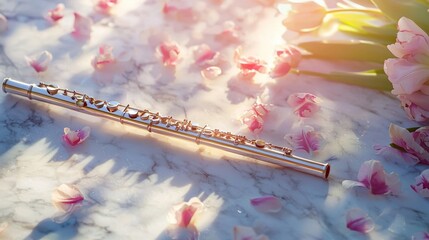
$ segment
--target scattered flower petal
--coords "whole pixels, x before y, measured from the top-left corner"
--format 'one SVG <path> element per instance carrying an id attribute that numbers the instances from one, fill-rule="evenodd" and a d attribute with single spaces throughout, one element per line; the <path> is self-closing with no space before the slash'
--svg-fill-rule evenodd
<path id="1" fill-rule="evenodd" d="M 8 21 L 6 17 L 2 14 L 0 12 L 0 33 L 1 33 L 7 30 L 8 26 Z"/>
<path id="2" fill-rule="evenodd" d="M 429 240 L 429 232 L 419 232 L 415 234 L 411 237 L 411 240 Z"/>
<path id="3" fill-rule="evenodd" d="M 358 173 L 358 181 L 346 180 L 342 182 L 343 187 L 348 188 L 359 186 L 360 187 L 365 187 L 370 190 L 371 193 L 375 195 L 386 194 L 398 195 L 400 191 L 400 183 L 399 178 L 395 173 L 386 174 L 382 165 L 380 161 L 374 160 L 363 162 Z"/>
<path id="4" fill-rule="evenodd" d="M 277 58 L 284 59 L 283 61 L 285 61 L 287 60 L 290 64 L 291 67 L 297 67 L 301 61 L 302 55 L 300 51 L 300 50 L 293 46 L 289 45 L 276 49 L 276 54 Z"/>
<path id="5" fill-rule="evenodd" d="M 112 46 L 106 44 L 99 46 L 99 52 L 97 56 L 93 59 L 92 64 L 95 69 L 101 69 L 113 63 L 115 63 L 115 59 L 112 52 L 113 48 Z"/>
<path id="6" fill-rule="evenodd" d="M 91 30 L 92 26 L 93 23 L 91 19 L 87 17 L 85 17 L 75 12 L 74 15 L 74 23 L 73 28 L 74 26 L 74 30 L 72 33 L 73 36 L 78 39 L 87 39 L 89 38 L 91 34 Z"/>
<path id="7" fill-rule="evenodd" d="M 313 30 L 321 25 L 326 14 L 326 8 L 314 1 L 308 0 L 307 1 L 295 2 L 290 2 L 291 9 L 288 14 L 286 19 L 283 21 L 283 25 L 289 30 L 300 32 L 304 32 Z"/>
<path id="8" fill-rule="evenodd" d="M 411 154 L 389 146 L 382 146 L 377 144 L 373 146 L 373 147 L 376 152 L 376 154 L 378 154 L 382 156 L 386 159 L 394 159 L 398 158 L 405 161 L 406 162 L 411 165 L 416 165 L 419 161 L 419 159 L 415 156 Z"/>
<path id="9" fill-rule="evenodd" d="M 72 146 L 76 146 L 76 145 L 80 144 L 88 138 L 90 134 L 90 129 L 89 127 L 85 127 L 83 128 L 75 131 L 71 130 L 68 128 L 64 128 L 64 131 L 63 140 L 67 143 Z"/>
<path id="10" fill-rule="evenodd" d="M 373 220 L 369 217 L 367 213 L 366 213 L 360 209 L 351 209 L 347 212 L 346 219 L 346 226 L 351 230 L 363 233 L 367 233 L 373 230 L 374 228 L 374 224 Z"/>
<path id="11" fill-rule="evenodd" d="M 164 15 L 165 16 L 173 20 L 180 22 L 188 23 L 193 22 L 197 20 L 197 14 L 192 7 L 181 6 L 177 6 L 172 4 L 166 3 L 164 3 L 162 11 Z"/>
<path id="12" fill-rule="evenodd" d="M 212 80 L 216 78 L 222 74 L 222 69 L 216 66 L 210 66 L 212 67 L 208 67 L 202 70 L 201 69 L 201 74 L 203 78 L 208 80 Z"/>
<path id="13" fill-rule="evenodd" d="M 211 49 L 208 45 L 204 44 L 202 44 L 197 47 L 193 53 L 195 61 L 195 63 L 201 66 L 213 65 L 217 65 L 219 61 L 219 52 L 216 52 Z"/>
<path id="14" fill-rule="evenodd" d="M 264 235 L 257 235 L 253 228 L 245 226 L 235 226 L 233 230 L 234 238 L 232 239 L 237 240 L 269 240 L 269 238 L 268 237 Z"/>
<path id="15" fill-rule="evenodd" d="M 64 17 L 64 11 L 65 7 L 64 4 L 60 3 L 58 4 L 57 4 L 55 8 L 48 11 L 48 20 L 49 20 L 54 23 L 58 22 L 60 20 Z"/>
<path id="16" fill-rule="evenodd" d="M 411 188 L 417 193 L 426 198 L 429 198 L 429 169 L 425 169 L 417 178 L 416 176 L 416 181 L 415 185 L 411 185 Z"/>
<path id="17" fill-rule="evenodd" d="M 95 8 L 96 8 L 96 10 L 104 14 L 110 14 L 112 9 L 116 4 L 117 6 L 118 0 L 98 0 L 98 1 Z"/>
<path id="18" fill-rule="evenodd" d="M 294 134 L 289 134 L 285 136 L 285 139 L 292 145 L 295 150 L 303 150 L 310 154 L 319 150 L 322 137 L 320 133 L 316 132 L 314 128 L 310 126 L 304 126 L 301 131 L 298 132 Z"/>
<path id="19" fill-rule="evenodd" d="M 294 108 L 294 113 L 299 116 L 302 117 L 310 117 L 314 115 L 317 111 L 319 111 L 320 107 L 319 105 L 320 99 L 314 95 L 309 93 L 294 93 L 296 94 L 291 94 L 288 98 L 287 102 L 290 106 Z"/>
<path id="20" fill-rule="evenodd" d="M 28 64 L 38 73 L 46 71 L 48 68 L 48 66 L 52 60 L 52 58 L 53 58 L 51 53 L 47 51 L 43 51 L 37 55 L 30 57 L 27 56 L 25 57 Z"/>
<path id="21" fill-rule="evenodd" d="M 157 50 L 157 54 L 161 59 L 165 67 L 166 66 L 175 66 L 177 63 L 179 59 L 180 50 L 178 44 L 174 42 L 166 41 L 165 41 L 158 46 Z"/>
<path id="22" fill-rule="evenodd" d="M 425 127 L 417 129 L 415 133 L 411 133 L 406 129 L 400 127 L 392 123 L 389 128 L 390 137 L 393 144 L 394 144 L 403 151 L 408 153 L 414 156 L 418 159 L 419 163 L 425 164 L 429 164 L 429 158 L 428 143 L 427 141 L 429 133 L 429 127 Z"/>
<path id="23" fill-rule="evenodd" d="M 198 231 L 195 226 L 196 217 L 203 207 L 203 204 L 198 198 L 194 197 L 187 202 L 184 202 L 173 207 L 169 213 L 167 219 L 170 224 L 168 231 L 169 234 L 172 239 L 198 239 Z"/>
<path id="24" fill-rule="evenodd" d="M 63 184 L 58 187 L 55 190 L 52 194 L 52 203 L 60 212 L 56 214 L 53 218 L 54 221 L 59 222 L 63 222 L 67 220 L 71 214 L 77 210 L 81 205 L 81 204 L 84 199 L 83 195 L 77 187 L 73 185 L 67 184 Z"/>
<path id="25" fill-rule="evenodd" d="M 241 122 L 246 125 L 251 132 L 255 132 L 257 133 L 261 131 L 262 131 L 264 120 L 269 112 L 269 105 L 267 104 L 262 104 L 259 98 L 258 98 L 256 103 L 254 104 L 253 104 L 252 108 L 246 111 L 240 118 Z"/>
<path id="26" fill-rule="evenodd" d="M 235 50 L 234 57 L 234 61 L 239 69 L 243 72 L 250 71 L 256 71 L 262 73 L 266 73 L 267 69 L 265 61 L 258 59 L 254 57 L 243 57 L 241 52 L 242 48 L 240 47 Z"/>
<path id="27" fill-rule="evenodd" d="M 256 209 L 261 212 L 269 213 L 273 213 L 278 212 L 281 210 L 282 206 L 280 199 L 276 197 L 272 196 L 264 196 L 262 197 L 254 198 L 250 200 L 251 205 Z"/>
<path id="28" fill-rule="evenodd" d="M 240 41 L 238 30 L 234 22 L 230 21 L 225 21 L 227 22 L 224 22 L 221 30 L 215 34 L 215 40 L 222 43 L 226 45 L 228 44 L 232 44 L 239 43 Z"/>

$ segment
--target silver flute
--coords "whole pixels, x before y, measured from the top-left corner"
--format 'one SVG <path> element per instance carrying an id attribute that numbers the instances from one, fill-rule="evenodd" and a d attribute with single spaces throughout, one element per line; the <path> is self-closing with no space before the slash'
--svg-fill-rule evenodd
<path id="1" fill-rule="evenodd" d="M 158 113 L 147 110 L 140 110 L 129 105 L 123 105 L 116 101 L 107 101 L 96 99 L 85 94 L 61 88 L 55 85 L 42 83 L 36 84 L 29 84 L 9 78 L 5 78 L 3 82 L 2 87 L 4 92 L 18 95 L 26 97 L 31 100 L 37 100 L 85 113 L 98 116 L 109 119 L 114 120 L 140 128 L 144 128 L 149 131 L 190 141 L 234 153 L 240 155 L 250 157 L 265 162 L 292 169 L 326 179 L 329 175 L 331 166 L 327 163 L 322 163 L 296 156 L 292 154 L 292 149 L 275 145 L 260 139 L 250 139 L 244 136 L 234 134 L 216 129 L 210 129 L 207 125 L 203 126 L 195 124 L 188 120 L 177 120 L 170 116 L 163 116 Z"/>

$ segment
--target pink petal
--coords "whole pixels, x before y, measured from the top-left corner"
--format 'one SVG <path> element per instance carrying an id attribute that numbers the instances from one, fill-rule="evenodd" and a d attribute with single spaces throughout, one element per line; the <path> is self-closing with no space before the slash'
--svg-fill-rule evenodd
<path id="1" fill-rule="evenodd" d="M 422 196 L 422 197 L 429 198 L 429 169 L 425 169 L 415 180 L 415 185 L 411 185 L 411 187 L 414 191 Z"/>
<path id="2" fill-rule="evenodd" d="M 115 63 L 115 59 L 113 55 L 113 47 L 109 45 L 105 44 L 99 47 L 99 52 L 97 56 L 93 59 L 92 64 L 95 69 L 101 69 L 106 66 L 111 65 L 109 64 Z"/>
<path id="3" fill-rule="evenodd" d="M 265 73 L 267 71 L 266 62 L 262 60 L 258 59 L 254 57 L 243 57 L 241 53 L 242 49 L 240 47 L 235 50 L 234 57 L 234 61 L 239 69 L 243 72 L 250 71 L 256 71 L 261 73 Z"/>
<path id="4" fill-rule="evenodd" d="M 201 66 L 210 65 L 214 65 L 218 64 L 219 58 L 219 52 L 216 52 L 212 50 L 211 49 L 208 45 L 204 44 L 203 44 L 199 46 L 198 46 L 194 52 L 193 54 L 194 54 L 195 63 Z"/>
<path id="5" fill-rule="evenodd" d="M 96 5 L 96 10 L 104 14 L 108 14 L 110 13 L 112 8 L 118 3 L 118 0 L 98 0 L 97 4 Z"/>
<path id="6" fill-rule="evenodd" d="M 75 146 L 81 143 L 87 139 L 90 134 L 90 129 L 89 127 L 85 127 L 83 128 L 75 131 L 71 130 L 68 128 L 64 128 L 64 131 L 63 140 L 67 143 L 72 146 Z"/>
<path id="7" fill-rule="evenodd" d="M 1 33 L 7 30 L 8 26 L 8 21 L 6 17 L 2 14 L 0 12 L 0 33 Z"/>
<path id="8" fill-rule="evenodd" d="M 287 102 L 290 106 L 294 108 L 294 113 L 299 116 L 302 117 L 310 117 L 314 115 L 320 108 L 319 104 L 320 100 L 314 95 L 309 93 L 294 93 L 289 96 Z"/>
<path id="9" fill-rule="evenodd" d="M 239 42 L 240 41 L 239 37 L 238 30 L 234 22 L 230 21 L 226 21 L 225 23 L 224 21 L 222 28 L 219 32 L 215 34 L 215 40 L 222 43 L 226 45 L 229 44 L 234 44 Z"/>
<path id="10" fill-rule="evenodd" d="M 29 65 L 37 72 L 43 72 L 47 70 L 48 68 L 48 66 L 52 60 L 52 55 L 51 53 L 47 51 L 44 51 L 39 54 L 35 56 L 30 57 L 26 57 L 26 60 Z"/>
<path id="11" fill-rule="evenodd" d="M 51 10 L 48 11 L 48 19 L 53 22 L 57 22 L 58 21 L 64 17 L 64 11 L 65 7 L 64 4 L 60 3 L 58 4 L 57 4 L 55 8 Z"/>
<path id="12" fill-rule="evenodd" d="M 284 76 L 290 71 L 291 67 L 289 61 L 277 61 L 275 64 L 274 68 L 270 71 L 270 77 L 275 78 L 283 77 Z"/>
<path id="13" fill-rule="evenodd" d="M 175 66 L 179 60 L 179 56 L 180 52 L 178 44 L 174 42 L 166 41 L 165 41 L 158 46 L 157 50 L 157 54 L 161 59 L 165 67 L 166 66 Z"/>
<path id="14" fill-rule="evenodd" d="M 282 62 L 287 62 L 289 63 L 291 67 L 297 67 L 299 64 L 301 60 L 302 56 L 301 52 L 296 47 L 289 45 L 276 49 L 276 53 L 278 59 L 281 59 Z"/>
<path id="15" fill-rule="evenodd" d="M 320 142 L 322 138 L 320 134 L 314 130 L 314 128 L 310 126 L 304 126 L 300 132 L 293 134 L 289 134 L 285 136 L 285 139 L 297 150 L 303 150 L 307 152 L 307 153 L 311 153 L 316 151 L 318 150 L 320 146 Z"/>
<path id="16" fill-rule="evenodd" d="M 404 59 L 392 59 L 387 59 L 384 63 L 384 70 L 387 75 L 390 82 L 392 83 L 393 87 L 392 93 L 396 95 L 405 94 L 411 94 L 421 89 L 429 77 L 429 66 L 425 64 L 418 63 Z"/>
<path id="17" fill-rule="evenodd" d="M 371 160 L 365 162 L 362 164 L 358 173 L 358 181 L 365 185 L 371 192 L 373 194 L 377 195 L 382 194 L 386 194 L 390 193 L 395 195 L 399 193 L 400 189 L 400 183 L 399 179 L 397 175 L 393 173 L 389 174 L 386 174 L 382 165 L 379 161 L 375 160 Z"/>
<path id="18" fill-rule="evenodd" d="M 367 233 L 373 230 L 374 228 L 374 224 L 373 220 L 369 217 L 367 213 L 366 213 L 360 209 L 351 209 L 347 212 L 346 219 L 346 226 L 351 230 L 363 233 Z"/>
<path id="19" fill-rule="evenodd" d="M 92 25 L 93 23 L 91 19 L 83 16 L 75 12 L 74 15 L 75 20 L 74 21 L 74 30 L 72 33 L 72 34 L 75 38 L 82 39 L 86 39 L 90 37 L 91 33 L 92 29 L 91 31 Z"/>
<path id="20" fill-rule="evenodd" d="M 68 184 L 61 184 L 52 194 L 52 202 L 56 208 L 64 212 L 70 212 L 70 210 L 72 210 L 74 205 L 81 203 L 84 199 L 83 195 L 82 194 L 76 186 Z"/>
<path id="21" fill-rule="evenodd" d="M 204 205 L 203 204 L 198 198 L 194 197 L 187 202 L 184 202 L 173 207 L 168 216 L 168 219 L 171 224 L 176 225 L 179 227 L 188 227 L 194 223 L 195 219 L 195 214 L 202 209 Z"/>
<path id="22" fill-rule="evenodd" d="M 258 235 L 252 228 L 244 226 L 234 226 L 233 232 L 234 238 L 232 239 L 237 240 L 268 240 L 268 237 L 264 235 Z"/>
<path id="23" fill-rule="evenodd" d="M 251 205 L 255 207 L 255 209 L 261 212 L 262 212 L 269 213 L 267 212 L 273 213 L 278 212 L 281 210 L 282 206 L 280 199 L 276 197 L 272 196 L 264 196 L 262 197 L 254 198 L 250 200 Z"/>
<path id="24" fill-rule="evenodd" d="M 169 3 L 164 3 L 164 5 L 162 11 L 164 15 L 165 16 L 171 19 L 179 22 L 190 23 L 196 21 L 198 17 L 197 14 L 192 7 L 188 7 L 177 4 L 177 6 Z"/>
<path id="25" fill-rule="evenodd" d="M 402 148 L 407 152 L 417 157 L 421 163 L 428 164 L 429 164 L 429 152 L 415 140 L 413 136 L 409 131 L 394 124 L 391 124 L 389 128 L 389 132 L 392 143 Z"/>
<path id="26" fill-rule="evenodd" d="M 429 232 L 419 232 L 415 234 L 411 237 L 411 240 L 429 240 Z"/>
<path id="27" fill-rule="evenodd" d="M 421 127 L 412 133 L 412 135 L 417 144 L 418 144 L 424 149 L 427 151 L 429 151 L 429 126 L 425 126 L 427 127 Z"/>
<path id="28" fill-rule="evenodd" d="M 418 163 L 419 159 L 415 156 L 406 152 L 402 151 L 398 149 L 387 146 L 382 146 L 377 144 L 373 146 L 373 149 L 377 152 L 375 153 L 382 156 L 386 159 L 394 159 L 398 158 L 408 163 L 409 164 L 414 165 Z"/>
<path id="29" fill-rule="evenodd" d="M 422 90 L 427 86 L 423 86 L 421 90 L 417 92 L 411 93 L 413 94 L 407 94 L 399 95 L 397 96 L 401 102 L 401 105 L 404 109 L 410 119 L 413 120 L 420 122 L 425 122 L 429 120 L 429 101 L 426 100 L 429 98 L 429 93 L 424 93 Z"/>
<path id="30" fill-rule="evenodd" d="M 268 106 L 269 105 L 260 103 L 260 102 L 259 98 L 256 103 L 252 105 L 252 108 L 246 111 L 240 118 L 241 122 L 246 125 L 251 132 L 259 132 L 262 130 L 263 126 L 264 120 L 269 112 Z"/>
<path id="31" fill-rule="evenodd" d="M 222 70 L 219 67 L 215 66 L 211 66 L 213 67 L 208 67 L 202 70 L 201 69 L 201 74 L 204 79 L 212 80 L 216 78 L 222 74 Z"/>

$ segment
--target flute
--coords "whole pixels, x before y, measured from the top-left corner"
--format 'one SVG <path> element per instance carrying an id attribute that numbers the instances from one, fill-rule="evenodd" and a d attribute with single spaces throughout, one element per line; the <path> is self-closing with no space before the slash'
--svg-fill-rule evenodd
<path id="1" fill-rule="evenodd" d="M 129 105 L 123 105 L 116 101 L 107 101 L 96 99 L 85 94 L 61 88 L 55 85 L 42 83 L 36 84 L 29 84 L 8 78 L 5 78 L 2 85 L 3 92 L 26 97 L 31 100 L 37 100 L 85 113 L 102 117 L 141 128 L 145 128 L 149 131 L 190 141 L 195 141 L 196 143 L 212 147 L 273 164 L 292 169 L 326 179 L 329 175 L 330 167 L 329 163 L 322 163 L 296 156 L 292 154 L 292 149 L 275 145 L 267 142 L 261 139 L 250 139 L 244 136 L 234 134 L 216 129 L 211 129 L 206 125 L 202 127 L 187 120 L 178 120 L 170 116 L 162 116 L 157 112 L 153 112 L 146 109 L 140 110 Z"/>

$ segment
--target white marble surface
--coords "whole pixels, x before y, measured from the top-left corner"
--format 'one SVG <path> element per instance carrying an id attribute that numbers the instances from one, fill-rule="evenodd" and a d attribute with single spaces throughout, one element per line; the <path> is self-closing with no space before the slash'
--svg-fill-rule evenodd
<path id="1" fill-rule="evenodd" d="M 263 166 L 189 144 L 127 129 L 120 124 L 0 93 L 0 221 L 9 225 L 0 235 L 0 239 L 168 239 L 165 230 L 168 225 L 165 217 L 172 206 L 195 196 L 203 201 L 205 208 L 197 224 L 201 239 L 232 239 L 232 228 L 236 225 L 254 226 L 271 239 L 409 239 L 415 232 L 429 230 L 429 202 L 413 192 L 409 186 L 425 166 L 411 166 L 383 159 L 374 153 L 372 144 L 389 144 L 388 127 L 391 122 L 407 128 L 418 124 L 408 120 L 394 97 L 387 93 L 334 83 L 311 77 L 291 75 L 276 81 L 259 74 L 254 84 L 234 80 L 237 70 L 231 63 L 233 51 L 237 45 L 224 46 L 213 41 L 212 32 L 226 20 L 234 20 L 240 28 L 241 43 L 247 53 L 268 59 L 276 45 L 282 42 L 283 29 L 280 16 L 275 10 L 258 5 L 256 1 L 225 1 L 220 7 L 204 1 L 197 1 L 198 20 L 187 25 L 163 19 L 161 13 L 162 1 L 129 0 L 120 2 L 113 16 L 103 16 L 94 12 L 91 1 L 66 1 L 66 18 L 53 27 L 42 17 L 57 1 L 1 0 L 0 10 L 9 20 L 9 30 L 0 35 L 0 74 L 32 83 L 40 81 L 55 83 L 70 89 L 82 90 L 91 95 L 134 105 L 219 128 L 255 137 L 236 120 L 258 97 L 274 105 L 263 132 L 258 136 L 280 145 L 285 145 L 284 135 L 304 124 L 310 124 L 323 134 L 325 139 L 321 152 L 315 156 L 297 153 L 332 165 L 331 177 L 327 181 L 300 173 Z M 387 171 L 398 172 L 402 183 L 402 194 L 398 196 L 375 196 L 362 189 L 345 190 L 341 185 L 343 179 L 355 179 L 361 163 L 372 159 L 381 160 Z M 78 185 L 85 197 L 84 205 L 67 223 L 57 224 L 50 220 L 55 211 L 50 199 L 52 191 L 63 182 Z M 95 81 L 94 70 L 90 63 L 101 43 L 108 43 L 127 53 L 128 66 L 109 81 Z M 201 43 L 209 43 L 227 62 L 224 75 L 213 81 L 203 80 L 192 63 L 191 47 Z M 285 101 L 294 92 L 311 92 L 323 100 L 321 111 L 312 119 L 300 121 Z M 182 47 L 183 57 L 174 74 L 166 70 L 155 56 L 156 37 L 168 35 Z M 368 235 L 350 231 L 345 225 L 345 214 L 348 209 L 357 207 L 367 211 L 377 224 L 376 229 Z M 91 39 L 79 42 L 70 37 L 74 10 L 95 20 Z M 258 213 L 249 203 L 249 199 L 262 195 L 274 195 L 281 198 L 284 209 L 276 214 Z M 89 125 L 93 131 L 85 143 L 75 148 L 68 147 L 60 140 L 64 126 L 77 129 Z M 39 75 L 25 63 L 24 57 L 45 50 L 52 52 L 54 58 L 47 72 Z M 301 63 L 302 68 L 324 69 L 336 67 L 309 60 Z"/>

